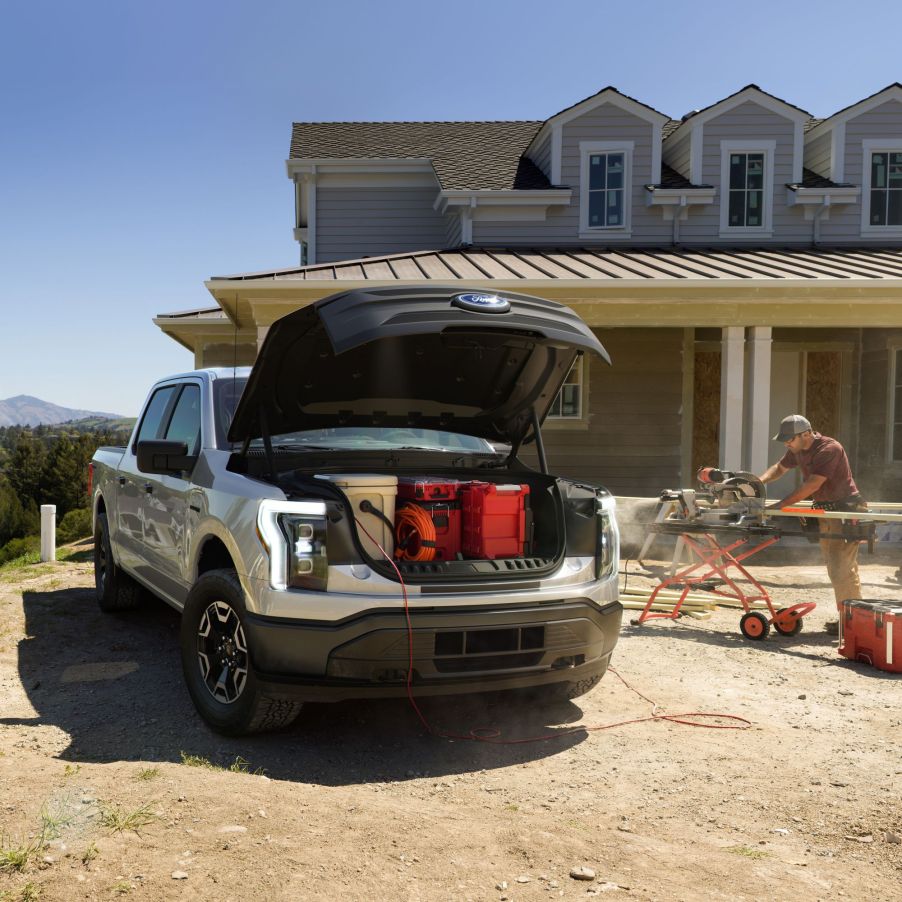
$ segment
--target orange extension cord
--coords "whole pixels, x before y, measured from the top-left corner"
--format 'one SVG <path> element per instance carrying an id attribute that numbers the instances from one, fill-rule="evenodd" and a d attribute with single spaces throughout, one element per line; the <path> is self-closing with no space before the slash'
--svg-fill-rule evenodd
<path id="1" fill-rule="evenodd" d="M 395 557 L 402 560 L 415 561 L 433 561 L 436 553 L 436 529 L 431 517 L 423 508 L 415 504 L 403 505 L 396 513 L 395 540 Z M 385 555 L 385 550 L 380 547 L 380 551 Z"/>
<path id="2" fill-rule="evenodd" d="M 627 688 L 652 705 L 651 715 L 602 725 L 582 725 L 553 731 L 542 735 L 517 739 L 502 739 L 500 729 L 476 726 L 465 733 L 456 733 L 434 727 L 425 717 L 416 702 L 412 690 L 412 680 L 414 668 L 413 651 L 413 633 L 405 582 L 400 571 L 390 556 L 359 520 L 355 519 L 356 524 L 377 547 L 396 572 L 401 585 L 404 602 L 404 612 L 408 636 L 408 668 L 406 678 L 406 692 L 408 701 L 425 730 L 431 735 L 454 741 L 461 740 L 514 745 L 558 739 L 582 733 L 597 732 L 622 726 L 652 721 L 666 721 L 696 727 L 719 729 L 743 730 L 752 727 L 752 722 L 736 715 L 706 712 L 688 712 L 677 714 L 668 714 L 653 701 L 630 685 L 615 668 L 609 668 Z M 727 723 L 706 723 L 700 721 L 716 719 Z M 409 509 L 405 506 L 400 513 Z"/>

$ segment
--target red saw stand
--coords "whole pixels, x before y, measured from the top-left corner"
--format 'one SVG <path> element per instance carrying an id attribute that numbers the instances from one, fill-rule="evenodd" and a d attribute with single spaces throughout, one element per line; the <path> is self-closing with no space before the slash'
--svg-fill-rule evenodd
<path id="1" fill-rule="evenodd" d="M 669 523 L 665 521 L 654 526 L 653 531 L 679 535 L 697 560 L 668 576 L 653 590 L 645 607 L 633 623 L 638 626 L 651 619 L 677 619 L 688 593 L 714 578 L 722 579 L 724 586 L 709 590 L 713 601 L 718 597 L 739 601 L 745 612 L 740 621 L 740 631 L 749 640 L 764 640 L 773 626 L 781 635 L 794 636 L 801 631 L 804 617 L 816 607 L 815 602 L 805 602 L 775 610 L 768 591 L 746 569 L 742 562 L 777 542 L 781 536 L 780 530 L 765 526 L 740 529 L 684 523 Z M 682 586 L 682 591 L 671 612 L 653 612 L 652 608 L 660 592 L 672 586 Z M 751 602 L 764 601 L 770 614 L 751 609 Z"/>

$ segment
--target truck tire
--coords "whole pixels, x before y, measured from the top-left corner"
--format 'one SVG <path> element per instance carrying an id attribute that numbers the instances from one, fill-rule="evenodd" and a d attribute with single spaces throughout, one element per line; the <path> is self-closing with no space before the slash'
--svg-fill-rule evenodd
<path id="1" fill-rule="evenodd" d="M 276 697 L 262 691 L 253 666 L 253 654 L 246 637 L 245 625 L 246 613 L 243 590 L 234 569 L 216 569 L 201 575 L 188 595 L 182 615 L 180 642 L 183 671 L 188 691 L 199 714 L 214 731 L 229 736 L 276 730 L 289 726 L 300 713 L 302 704 L 289 698 Z"/>
<path id="2" fill-rule="evenodd" d="M 100 609 L 105 612 L 113 612 L 133 609 L 139 606 L 142 598 L 142 588 L 116 564 L 112 554 L 107 516 L 100 513 L 96 519 L 94 542 L 94 567 L 96 595 Z"/>

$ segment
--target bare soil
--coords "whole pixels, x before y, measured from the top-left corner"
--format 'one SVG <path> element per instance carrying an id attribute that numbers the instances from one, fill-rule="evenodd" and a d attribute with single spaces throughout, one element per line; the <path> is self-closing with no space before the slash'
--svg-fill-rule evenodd
<path id="1" fill-rule="evenodd" d="M 103 616 L 96 607 L 87 547 L 82 562 L 40 565 L 0 575 L 0 870 L 0 899 L 294 900 L 299 899 L 512 900 L 610 898 L 772 900 L 902 899 L 902 688 L 899 677 L 844 660 L 821 625 L 835 611 L 823 567 L 815 560 L 797 567 L 775 562 L 753 569 L 782 605 L 809 599 L 821 602 L 799 635 L 752 643 L 738 633 L 739 612 L 722 608 L 708 621 L 660 621 L 635 629 L 627 611 L 613 666 L 624 679 L 668 712 L 718 712 L 746 717 L 753 725 L 744 730 L 698 728 L 658 719 L 598 730 L 600 725 L 648 717 L 652 708 L 611 672 L 589 696 L 544 709 L 502 696 L 421 702 L 422 713 L 434 727 L 463 735 L 481 727 L 498 731 L 504 743 L 445 739 L 428 734 L 406 701 L 310 706 L 290 732 L 232 741 L 210 733 L 196 716 L 183 685 L 177 646 L 177 615 L 160 602 L 127 616 Z M 898 547 L 861 557 L 867 597 L 901 599 Z M 631 563 L 629 586 L 653 585 L 655 572 Z M 31 844 L 32 852 L 20 871 L 10 862 Z M 589 881 L 570 876 L 579 867 L 590 869 Z"/>

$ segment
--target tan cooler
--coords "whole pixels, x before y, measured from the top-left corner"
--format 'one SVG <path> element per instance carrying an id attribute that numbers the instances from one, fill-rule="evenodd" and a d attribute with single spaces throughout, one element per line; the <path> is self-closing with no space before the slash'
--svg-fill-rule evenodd
<path id="1" fill-rule="evenodd" d="M 342 490 L 350 502 L 356 519 L 382 547 L 389 556 L 393 554 L 394 540 L 393 527 L 389 528 L 389 523 L 394 524 L 398 480 L 396 476 L 373 474 L 348 474 L 324 475 L 320 474 L 316 478 L 330 481 Z M 384 560 L 382 553 L 362 529 L 357 528 L 359 539 L 366 553 L 377 560 Z M 362 501 L 369 501 L 373 508 L 384 516 L 388 523 L 375 514 L 361 511 L 360 506 Z"/>

